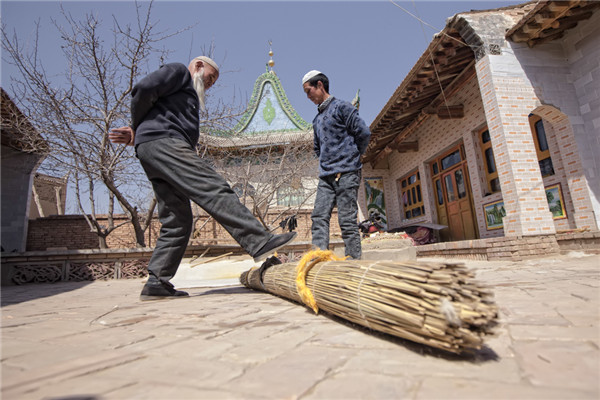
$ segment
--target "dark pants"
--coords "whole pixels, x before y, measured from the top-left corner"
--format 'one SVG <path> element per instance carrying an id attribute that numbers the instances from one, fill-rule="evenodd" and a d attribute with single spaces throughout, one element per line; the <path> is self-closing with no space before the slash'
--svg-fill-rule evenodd
<path id="1" fill-rule="evenodd" d="M 148 267 L 150 275 L 167 282 L 174 276 L 183 257 L 192 231 L 193 218 L 190 200 L 194 201 L 227 230 L 246 252 L 253 256 L 273 235 L 267 231 L 240 201 L 229 185 L 206 161 L 199 157 L 189 144 L 182 140 L 170 138 L 165 138 L 139 144 L 136 148 L 136 153 L 146 174 L 152 185 L 157 200 L 159 218 L 162 225 L 156 245 Z"/>
<path id="2" fill-rule="evenodd" d="M 361 175 L 360 170 L 341 174 L 339 181 L 335 175 L 319 178 L 316 198 L 312 215 L 312 244 L 320 249 L 328 249 L 329 243 L 329 234 L 331 214 L 335 205 L 337 205 L 339 222 L 345 246 L 345 255 L 359 260 L 362 254 L 361 247 L 361 241 L 357 219 L 358 211 L 357 198 Z"/>

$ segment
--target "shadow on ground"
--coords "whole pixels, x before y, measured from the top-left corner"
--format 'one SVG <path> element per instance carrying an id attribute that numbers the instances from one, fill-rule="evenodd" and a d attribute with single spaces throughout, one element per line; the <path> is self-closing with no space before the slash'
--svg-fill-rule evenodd
<path id="1" fill-rule="evenodd" d="M 66 281 L 68 282 L 46 283 L 31 283 L 23 285 L 7 286 L 3 286 L 0 292 L 0 306 L 2 307 L 25 302 L 37 299 L 48 297 L 82 288 L 92 283 L 94 281 Z"/>

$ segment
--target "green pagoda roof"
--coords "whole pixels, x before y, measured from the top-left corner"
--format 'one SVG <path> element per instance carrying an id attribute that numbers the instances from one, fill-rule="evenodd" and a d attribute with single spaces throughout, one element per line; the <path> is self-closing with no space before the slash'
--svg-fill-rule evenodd
<path id="1" fill-rule="evenodd" d="M 242 116 L 239 122 L 234 128 L 234 134 L 251 135 L 258 135 L 268 133 L 277 132 L 306 131 L 311 129 L 312 125 L 308 123 L 301 117 L 297 113 L 289 102 L 279 79 L 273 71 L 268 71 L 259 76 L 255 83 L 253 92 L 245 113 Z"/>

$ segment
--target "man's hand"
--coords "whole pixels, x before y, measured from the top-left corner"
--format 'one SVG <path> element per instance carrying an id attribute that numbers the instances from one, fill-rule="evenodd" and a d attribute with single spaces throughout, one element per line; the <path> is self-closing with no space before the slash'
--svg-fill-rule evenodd
<path id="1" fill-rule="evenodd" d="M 135 133 L 130 126 L 124 126 L 124 127 L 112 129 L 108 134 L 110 142 L 117 144 L 125 144 L 130 146 L 134 146 L 134 141 Z"/>

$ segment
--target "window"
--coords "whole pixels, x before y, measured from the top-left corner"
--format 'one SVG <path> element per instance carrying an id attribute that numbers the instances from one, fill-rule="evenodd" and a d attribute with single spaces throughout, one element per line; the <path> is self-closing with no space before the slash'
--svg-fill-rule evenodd
<path id="1" fill-rule="evenodd" d="M 465 162 L 466 158 L 465 153 L 464 146 L 461 144 L 455 147 L 432 160 L 430 165 L 430 169 L 432 178 L 437 176 L 442 173 L 452 168 L 461 163 Z"/>
<path id="2" fill-rule="evenodd" d="M 410 219 L 425 215 L 425 210 L 421 191 L 420 176 L 419 171 L 414 171 L 407 176 L 399 180 L 401 196 L 404 212 L 404 219 Z"/>
<path id="3" fill-rule="evenodd" d="M 479 133 L 480 145 L 483 157 L 484 167 L 486 177 L 487 191 L 489 194 L 498 192 L 501 190 L 493 152 L 489 131 L 487 128 Z"/>
<path id="4" fill-rule="evenodd" d="M 285 187 L 281 187 L 277 189 L 277 205 L 286 207 L 299 206 L 305 201 L 304 189 L 301 187 L 295 189 L 290 186 Z"/>
<path id="5" fill-rule="evenodd" d="M 530 124 L 535 146 L 540 169 L 542 177 L 554 175 L 554 171 L 549 149 L 548 143 L 542 119 L 538 116 L 531 114 L 529 116 Z"/>
<path id="6" fill-rule="evenodd" d="M 446 170 L 450 167 L 455 165 L 462 161 L 462 160 L 459 148 L 457 150 L 447 155 L 441 159 L 442 170 Z"/>
<path id="7" fill-rule="evenodd" d="M 436 179 L 435 182 L 436 195 L 437 201 L 437 205 L 440 206 L 444 204 L 444 199 L 441 182 L 440 179 Z"/>
<path id="8" fill-rule="evenodd" d="M 467 195 L 466 187 L 465 185 L 464 174 L 462 169 L 459 169 L 454 172 L 457 189 L 457 194 L 459 199 L 464 199 Z"/>

